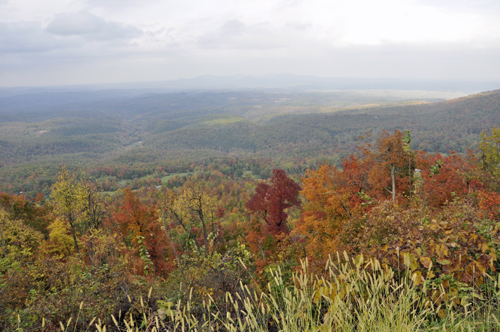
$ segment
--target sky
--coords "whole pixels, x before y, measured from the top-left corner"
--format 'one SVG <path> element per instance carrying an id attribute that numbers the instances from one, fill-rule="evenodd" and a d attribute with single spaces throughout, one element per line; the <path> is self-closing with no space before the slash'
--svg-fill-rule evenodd
<path id="1" fill-rule="evenodd" d="M 127 82 L 162 81 L 206 75 L 262 75 L 274 73 L 336 77 L 494 81 L 500 81 L 500 0 L 215 0 L 0 0 L 0 87 L 119 83 Z"/>

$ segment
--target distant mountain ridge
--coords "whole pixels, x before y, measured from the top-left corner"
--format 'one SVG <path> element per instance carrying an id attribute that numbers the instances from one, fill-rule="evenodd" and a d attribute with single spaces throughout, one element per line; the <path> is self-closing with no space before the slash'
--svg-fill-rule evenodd
<path id="1" fill-rule="evenodd" d="M 259 89 L 304 91 L 317 90 L 364 90 L 383 89 L 406 90 L 424 90 L 461 91 L 469 93 L 492 90 L 500 88 L 500 81 L 477 81 L 455 80 L 425 79 L 372 78 L 326 77 L 321 77 L 309 75 L 283 74 L 268 74 L 263 76 L 240 75 L 204 75 L 191 78 L 184 78 L 172 80 L 145 82 L 134 82 L 99 84 L 45 87 L 7 88 L 0 88 L 0 97 L 41 92 L 49 92 L 111 90 L 140 90 L 152 92 L 177 92 L 189 90 L 222 90 Z"/>
<path id="2" fill-rule="evenodd" d="M 383 89 L 408 90 L 452 90 L 470 92 L 476 92 L 496 89 L 500 88 L 500 82 L 486 82 L 438 80 L 412 79 L 370 78 L 343 78 L 327 77 L 307 76 L 288 74 L 270 74 L 262 76 L 247 76 L 243 75 L 225 76 L 220 76 L 206 75 L 188 79 L 182 79 L 156 83 L 158 87 L 166 87 L 174 89 L 256 89 L 260 88 L 267 89 L 286 89 L 303 91 L 312 90 L 360 90 Z M 155 83 L 150 83 L 153 87 Z"/>

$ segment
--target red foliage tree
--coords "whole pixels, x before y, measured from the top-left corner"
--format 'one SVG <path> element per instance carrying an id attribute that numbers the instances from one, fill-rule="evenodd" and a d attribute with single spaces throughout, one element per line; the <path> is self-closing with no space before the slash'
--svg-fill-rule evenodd
<path id="1" fill-rule="evenodd" d="M 425 204 L 433 208 L 439 208 L 448 202 L 453 200 L 455 195 L 463 197 L 469 193 L 476 192 L 481 189 L 483 185 L 477 175 L 478 171 L 475 164 L 475 160 L 470 160 L 452 151 L 448 157 L 442 157 L 440 153 L 431 155 L 418 150 L 416 157 L 417 166 L 421 171 L 422 185 L 420 198 L 424 200 Z"/>
<path id="2" fill-rule="evenodd" d="M 287 234 L 289 231 L 286 222 L 288 215 L 285 210 L 294 206 L 300 206 L 300 201 L 298 197 L 301 187 L 286 175 L 286 171 L 279 169 L 274 169 L 271 176 L 270 185 L 263 182 L 259 183 L 256 188 L 256 192 L 247 203 L 246 206 L 249 211 L 257 215 L 265 221 L 267 229 L 272 233 L 276 235 L 283 233 Z"/>

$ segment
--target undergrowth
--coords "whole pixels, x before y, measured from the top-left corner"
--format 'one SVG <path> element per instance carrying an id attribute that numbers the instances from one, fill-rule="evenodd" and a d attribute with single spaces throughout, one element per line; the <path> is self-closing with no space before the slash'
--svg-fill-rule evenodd
<path id="1" fill-rule="evenodd" d="M 240 289 L 233 293 L 226 293 L 224 301 L 216 301 L 208 292 L 202 300 L 193 301 L 192 289 L 187 300 L 174 303 L 165 299 L 157 301 L 155 306 L 151 305 L 151 289 L 146 297 L 134 302 L 130 299 L 130 310 L 110 316 L 113 323 L 107 325 L 97 318 L 87 323 L 85 331 L 145 331 L 156 332 L 167 331 L 319 331 L 461 331 L 498 331 L 500 327 L 498 301 L 500 294 L 500 278 L 489 277 L 482 295 L 463 297 L 462 306 L 442 306 L 430 301 L 423 295 L 430 291 L 438 291 L 429 284 L 417 288 L 409 273 L 400 274 L 372 259 L 367 261 L 361 256 L 354 258 L 338 254 L 329 258 L 321 275 L 310 273 L 307 259 L 303 261 L 300 269 L 294 273 L 291 282 L 284 282 L 283 273 L 279 267 L 271 272 L 271 277 L 266 289 L 260 289 L 256 283 L 248 285 L 240 284 Z M 81 302 L 78 314 L 58 326 L 49 329 L 42 321 L 42 331 L 83 331 L 80 320 L 80 313 L 86 305 Z M 29 331 L 22 328 L 21 319 L 17 315 L 17 331 Z M 448 296 L 443 288 L 440 296 Z"/>

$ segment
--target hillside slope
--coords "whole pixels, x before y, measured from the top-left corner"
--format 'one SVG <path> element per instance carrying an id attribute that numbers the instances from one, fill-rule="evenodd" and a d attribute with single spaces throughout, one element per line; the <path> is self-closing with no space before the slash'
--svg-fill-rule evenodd
<path id="1" fill-rule="evenodd" d="M 211 149 L 219 151 L 245 150 L 254 152 L 281 149 L 288 151 L 292 148 L 296 152 L 302 152 L 324 148 L 341 148 L 352 143 L 354 138 L 371 129 L 375 133 L 383 129 L 391 131 L 395 129 L 410 129 L 414 138 L 414 148 L 436 152 L 446 152 L 453 150 L 464 153 L 469 148 L 475 148 L 481 132 L 495 126 L 500 125 L 500 90 L 499 90 L 446 101 L 416 105 L 401 105 L 354 109 L 342 112 L 279 116 L 266 123 L 257 126 L 246 123 L 230 123 L 216 127 L 208 127 L 197 124 L 160 133 L 153 134 L 146 139 L 146 145 L 161 149 Z"/>
<path id="2" fill-rule="evenodd" d="M 37 109 L 33 117 L 11 113 L 8 117 L 16 117 L 18 121 L 0 121 L 0 166 L 42 162 L 64 163 L 79 163 L 117 157 L 125 153 L 128 155 L 145 148 L 164 157 L 166 151 L 202 151 L 219 154 L 232 153 L 245 155 L 278 156 L 298 155 L 308 157 L 352 150 L 359 135 L 371 130 L 375 136 L 379 130 L 412 129 L 413 148 L 436 152 L 446 152 L 453 150 L 464 153 L 469 148 L 475 148 L 481 132 L 500 124 L 500 90 L 444 101 L 432 102 L 420 100 L 396 101 L 393 96 L 377 97 L 373 95 L 347 92 L 299 94 L 249 92 L 216 92 L 184 93 L 169 95 L 147 95 L 125 99 L 90 102 L 96 108 L 56 110 L 45 113 Z M 36 119 L 45 117 L 50 118 L 39 123 Z"/>

